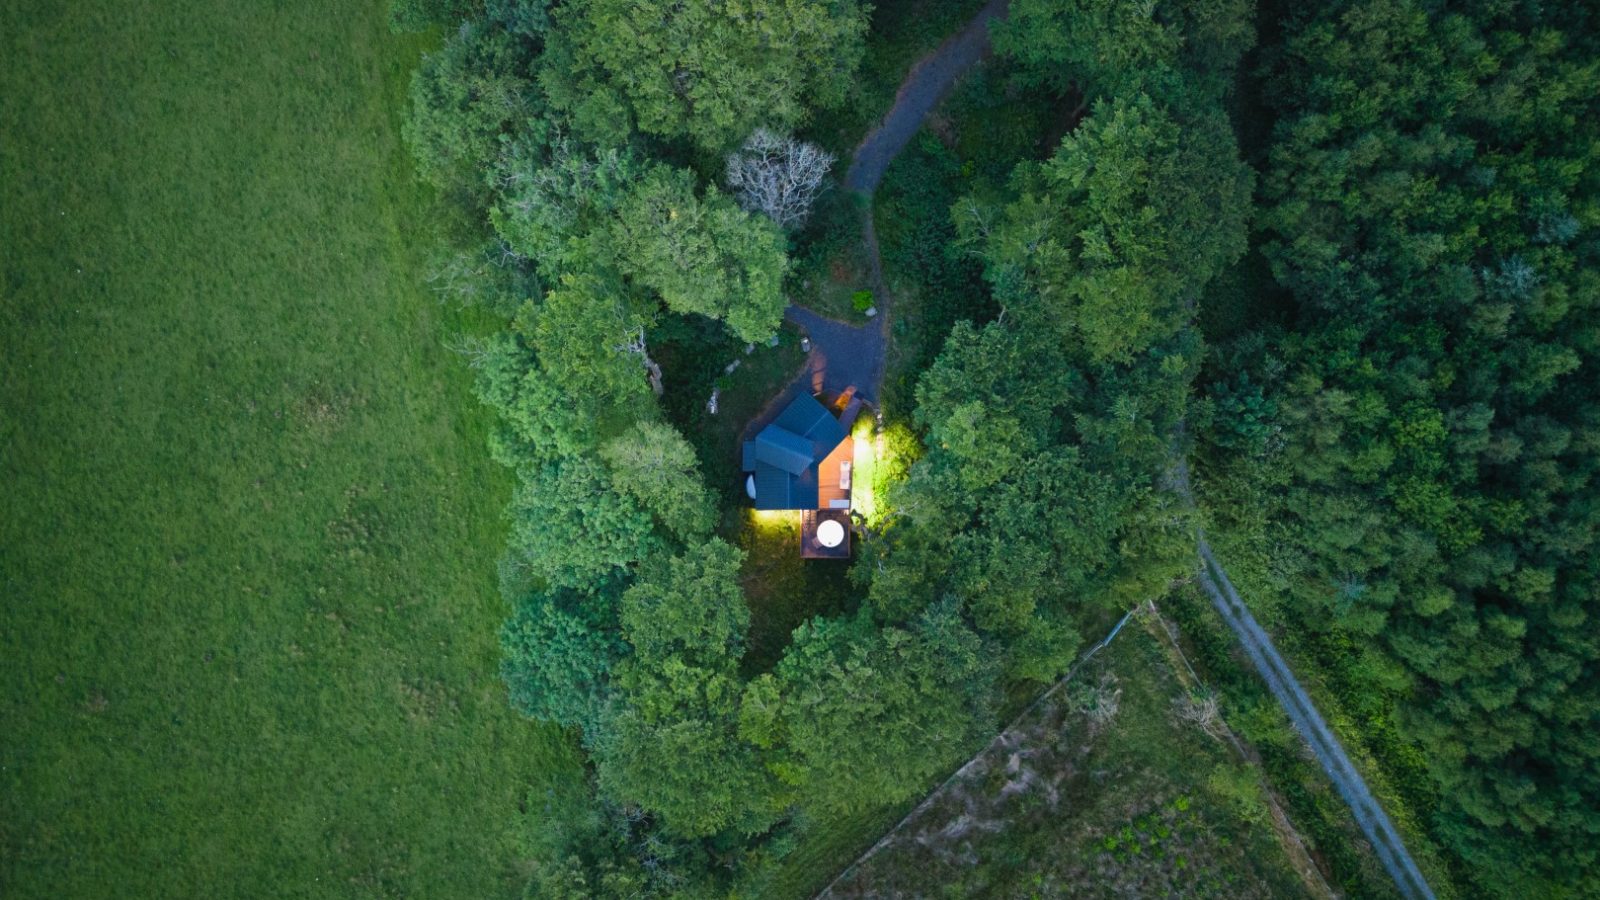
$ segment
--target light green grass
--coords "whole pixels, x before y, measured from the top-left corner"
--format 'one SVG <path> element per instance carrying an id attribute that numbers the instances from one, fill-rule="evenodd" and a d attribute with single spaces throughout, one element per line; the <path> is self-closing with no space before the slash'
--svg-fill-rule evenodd
<path id="1" fill-rule="evenodd" d="M 441 339 L 463 323 L 423 289 L 430 213 L 397 135 L 406 82 L 423 43 L 388 34 L 381 0 L 330 4 L 157 3 L 9 3 L 0 14 L 0 486 L 0 896 L 31 897 L 486 897 L 514 895 L 527 871 L 518 822 L 535 778 L 573 776 L 580 762 L 563 737 L 514 718 L 496 675 L 496 630 L 504 612 L 492 586 L 507 482 L 483 451 L 484 418 Z"/>

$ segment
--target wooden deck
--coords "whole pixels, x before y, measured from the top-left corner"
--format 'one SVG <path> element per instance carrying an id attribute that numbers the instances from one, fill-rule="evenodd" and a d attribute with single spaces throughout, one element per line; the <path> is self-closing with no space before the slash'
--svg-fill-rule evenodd
<path id="1" fill-rule="evenodd" d="M 801 515 L 800 539 L 801 543 L 801 556 L 805 559 L 848 559 L 851 554 L 851 523 L 847 510 L 804 510 Z M 843 526 L 845 537 L 838 547 L 825 547 L 816 540 L 817 526 L 822 522 L 829 520 L 837 521 Z"/>
<path id="2" fill-rule="evenodd" d="M 847 436 L 818 466 L 818 507 L 825 510 L 849 510 L 851 489 L 843 483 L 843 465 L 851 464 L 854 457 L 854 439 Z"/>

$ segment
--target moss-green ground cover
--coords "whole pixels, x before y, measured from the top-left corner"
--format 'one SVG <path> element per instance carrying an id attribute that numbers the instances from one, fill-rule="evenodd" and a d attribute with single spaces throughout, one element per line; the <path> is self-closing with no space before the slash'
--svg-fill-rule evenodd
<path id="1" fill-rule="evenodd" d="M 440 346 L 461 318 L 426 291 L 429 202 L 413 181 L 398 131 L 406 82 L 424 43 L 389 34 L 382 1 L 284 4 L 109 2 L 7 4 L 0 16 L 0 592 L 0 896 L 29 897 L 485 897 L 513 895 L 527 865 L 518 822 L 538 813 L 537 780 L 577 777 L 578 759 L 562 737 L 513 717 L 496 674 L 496 631 L 504 613 L 492 583 L 507 485 L 482 448 L 485 425 L 462 365 Z"/>

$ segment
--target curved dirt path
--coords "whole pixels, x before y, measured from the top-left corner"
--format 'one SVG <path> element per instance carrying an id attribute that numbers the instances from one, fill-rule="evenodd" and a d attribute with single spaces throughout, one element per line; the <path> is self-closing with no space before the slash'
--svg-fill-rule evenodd
<path id="1" fill-rule="evenodd" d="M 887 114 L 856 148 L 842 184 L 846 190 L 866 195 L 862 229 L 869 266 L 869 278 L 879 316 L 861 326 L 829 319 L 797 304 L 790 304 L 784 317 L 807 332 L 814 345 L 806 367 L 779 397 L 786 400 L 807 383 L 813 392 L 838 393 L 853 385 L 864 401 L 878 405 L 885 371 L 892 299 L 883 276 L 871 200 L 889 165 L 921 128 L 924 120 L 964 73 L 983 58 L 990 46 L 989 23 L 1005 17 L 1008 0 L 990 0 L 962 29 L 912 66 Z"/>
<path id="2" fill-rule="evenodd" d="M 924 120 L 962 74 L 984 56 L 990 47 L 989 23 L 1005 17 L 1009 0 L 990 0 L 964 28 L 914 65 L 898 91 L 893 105 L 882 121 L 863 140 L 856 150 L 844 180 L 846 189 L 870 195 L 874 192 L 889 165 L 922 126 Z"/>

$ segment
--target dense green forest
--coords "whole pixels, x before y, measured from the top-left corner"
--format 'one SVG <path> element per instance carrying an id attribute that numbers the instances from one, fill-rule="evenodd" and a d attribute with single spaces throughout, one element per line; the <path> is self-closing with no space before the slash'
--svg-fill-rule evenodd
<path id="1" fill-rule="evenodd" d="M 250 11 L 121 0 L 109 7 L 26 4 L 0 13 L 0 442 L 1 504 L 0 895 L 810 897 L 829 883 L 999 894 L 1400 895 L 1335 788 L 1199 584 L 1202 535 L 1328 721 L 1439 897 L 1600 896 L 1600 241 L 1600 5 L 1532 0 L 1009 0 L 404 0 Z M 739 441 L 808 377 L 830 326 L 875 349 L 861 417 L 848 562 L 800 558 L 801 519 L 751 510 L 738 464 Z M 916 820 L 931 828 L 871 862 L 861 853 Z"/>
<path id="2" fill-rule="evenodd" d="M 1261 14 L 1247 2 L 1123 4 L 1017 0 L 993 31 L 1006 91 L 1077 102 L 1056 147 L 954 197 L 928 259 L 971 259 L 982 279 L 951 275 L 937 333 L 885 413 L 915 435 L 882 501 L 889 512 L 854 564 L 851 612 L 807 621 L 770 671 L 740 668 L 750 617 L 718 486 L 652 395 L 651 343 L 671 319 L 709 315 L 742 341 L 774 334 L 797 258 L 840 226 L 837 216 L 781 227 L 722 180 L 721 160 L 762 127 L 795 134 L 835 121 L 863 52 L 868 10 L 851 2 L 755 3 L 730 16 L 693 3 L 658 12 L 600 0 L 547 7 L 504 0 L 479 7 L 399 6 L 396 21 L 452 28 L 414 81 L 410 134 L 422 171 L 486 226 L 457 263 L 510 327 L 473 347 L 482 398 L 502 416 L 492 450 L 519 478 L 501 587 L 517 610 L 502 638 L 512 703 L 528 715 L 580 729 L 594 768 L 595 814 L 551 838 L 537 881 L 544 890 L 674 890 L 753 863 L 811 817 L 910 798 L 994 728 L 1002 690 L 1056 679 L 1076 655 L 1085 621 L 1160 593 L 1192 567 L 1192 530 L 1204 521 L 1303 653 L 1382 733 L 1380 760 L 1473 885 L 1496 894 L 1589 884 L 1597 816 L 1595 591 L 1596 285 L 1593 267 L 1596 27 L 1589 9 L 1497 2 L 1452 8 L 1378 0 Z M 1193 450 L 1200 509 L 1187 505 L 1175 459 Z"/>
<path id="3" fill-rule="evenodd" d="M 1597 654 L 1597 491 L 1600 312 L 1596 269 L 1597 20 L 1590 4 L 1467 3 L 1450 6 L 1368 1 L 1284 14 L 1281 40 L 1263 52 L 1262 96 L 1277 121 L 1264 164 L 1258 221 L 1261 253 L 1275 283 L 1251 300 L 1259 316 L 1215 343 L 1205 371 L 1209 424 L 1196 432 L 1205 505 L 1240 560 L 1252 559 L 1258 593 L 1282 598 L 1280 612 L 1377 727 L 1394 730 L 1395 762 L 1428 810 L 1430 826 L 1483 890 L 1499 894 L 1595 891 L 1595 834 L 1600 831 Z"/>
<path id="4" fill-rule="evenodd" d="M 731 486 L 704 479 L 725 461 L 702 458 L 666 405 L 654 350 L 708 317 L 737 342 L 772 339 L 807 260 L 853 233 L 846 212 L 778 214 L 727 173 L 760 140 L 837 144 L 867 51 L 869 8 L 850 0 L 652 7 L 614 1 L 419 3 L 396 5 L 397 27 L 447 29 L 413 81 L 408 134 L 420 169 L 462 212 L 453 286 L 504 318 L 507 327 L 468 345 L 481 399 L 500 416 L 490 451 L 517 479 L 500 588 L 515 611 L 502 634 L 504 679 L 520 712 L 576 730 L 590 756 L 593 797 L 553 797 L 533 887 L 541 895 L 674 893 L 728 887 L 794 842 L 812 820 L 911 799 L 995 730 L 1004 697 L 1059 678 L 1080 650 L 1086 625 L 1163 593 L 1194 570 L 1194 529 L 1205 526 L 1297 654 L 1373 727 L 1377 763 L 1474 893 L 1592 891 L 1600 805 L 1596 638 L 1600 326 L 1594 244 L 1600 24 L 1586 4 L 1349 2 L 1258 10 L 1246 0 L 1149 3 L 1014 1 L 994 30 L 992 93 L 1057 109 L 1047 152 L 987 158 L 912 237 L 922 292 L 916 351 L 894 373 L 886 409 L 901 449 L 851 575 L 847 611 L 806 620 L 770 666 L 744 660 L 751 620 Z"/>

